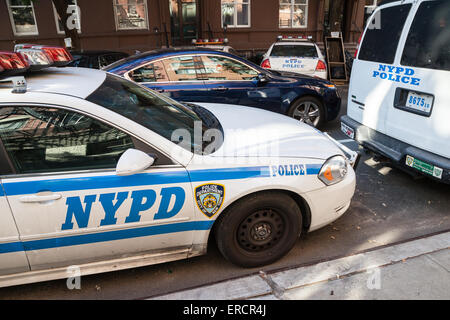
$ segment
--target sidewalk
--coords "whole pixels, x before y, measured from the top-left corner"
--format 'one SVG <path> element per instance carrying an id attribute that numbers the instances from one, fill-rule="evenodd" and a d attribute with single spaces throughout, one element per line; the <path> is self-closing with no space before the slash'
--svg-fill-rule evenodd
<path id="1" fill-rule="evenodd" d="M 269 300 L 280 299 L 297 300 L 310 299 L 314 300 L 331 299 L 339 300 L 348 299 L 429 299 L 437 300 L 450 299 L 450 232 L 433 236 L 321 263 L 268 274 L 261 272 L 259 274 L 171 294 L 150 298 L 160 300 L 251 300 L 258 299 Z"/>

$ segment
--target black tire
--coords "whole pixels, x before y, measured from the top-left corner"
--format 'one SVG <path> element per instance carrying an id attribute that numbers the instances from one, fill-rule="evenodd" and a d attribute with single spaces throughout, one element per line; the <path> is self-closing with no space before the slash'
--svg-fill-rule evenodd
<path id="1" fill-rule="evenodd" d="M 300 121 L 308 124 L 316 128 L 320 128 L 324 124 L 326 120 L 326 116 L 325 109 L 321 101 L 317 98 L 310 96 L 306 96 L 308 97 L 303 97 L 295 101 L 290 108 L 288 112 L 288 116 Z M 305 106 L 309 104 L 315 108 L 318 112 L 318 118 L 316 122 L 316 117 L 312 117 L 310 113 L 306 114 L 302 111 L 305 111 Z M 311 120 L 310 122 L 306 119 L 310 118 Z"/>
<path id="2" fill-rule="evenodd" d="M 234 264 L 244 267 L 258 267 L 272 263 L 279 259 L 289 252 L 295 244 L 300 235 L 302 228 L 302 218 L 300 209 L 295 201 L 286 194 L 275 192 L 263 192 L 243 198 L 231 206 L 224 215 L 219 218 L 215 231 L 217 246 L 224 257 Z"/>

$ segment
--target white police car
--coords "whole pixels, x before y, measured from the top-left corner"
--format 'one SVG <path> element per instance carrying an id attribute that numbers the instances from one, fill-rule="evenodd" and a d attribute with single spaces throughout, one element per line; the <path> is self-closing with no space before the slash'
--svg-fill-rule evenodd
<path id="1" fill-rule="evenodd" d="M 357 59 L 353 63 L 352 75 L 350 83 L 347 116 L 342 117 L 342 130 L 366 148 L 391 159 L 394 164 L 405 170 L 426 176 L 440 182 L 450 183 L 450 127 L 447 122 L 450 117 L 450 0 L 407 1 L 395 1 L 377 8 L 373 14 L 363 36 Z"/>
<path id="2" fill-rule="evenodd" d="M 317 44 L 312 41 L 311 37 L 306 37 L 279 36 L 277 42 L 273 43 L 263 57 L 261 67 L 277 71 L 298 73 L 320 78 L 327 79 L 328 76 L 325 58 Z"/>
<path id="3" fill-rule="evenodd" d="M 232 47 L 228 45 L 228 39 L 226 38 L 215 38 L 213 39 L 193 39 L 192 42 L 193 45 L 198 48 L 205 48 L 224 52 L 233 54 L 238 56 L 239 55 L 237 51 Z"/>
<path id="4" fill-rule="evenodd" d="M 69 277 L 75 264 L 82 275 L 117 270 L 192 257 L 206 253 L 209 236 L 213 230 L 219 249 L 230 262 L 246 267 L 268 264 L 280 258 L 292 248 L 301 233 L 315 230 L 339 218 L 348 208 L 355 189 L 354 154 L 348 159 L 335 142 L 312 127 L 278 114 L 246 107 L 208 104 L 196 105 L 182 105 L 123 78 L 98 70 L 79 68 L 50 68 L 22 76 L 8 77 L 32 64 L 31 69 L 52 64 L 52 58 L 62 64 L 67 57 L 57 48 L 30 48 L 21 49 L 22 55 L 11 53 L 0 54 L 3 76 L 0 87 L 0 286 L 4 286 Z"/>

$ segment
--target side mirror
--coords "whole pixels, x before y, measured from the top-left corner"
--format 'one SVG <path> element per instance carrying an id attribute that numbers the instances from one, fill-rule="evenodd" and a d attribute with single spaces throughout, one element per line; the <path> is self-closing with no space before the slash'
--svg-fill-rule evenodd
<path id="1" fill-rule="evenodd" d="M 259 73 L 256 78 L 255 81 L 257 86 L 258 85 L 262 85 L 267 83 L 268 81 L 269 83 L 269 79 L 266 74 L 262 73 Z"/>
<path id="2" fill-rule="evenodd" d="M 121 176 L 127 176 L 139 173 L 150 167 L 154 163 L 155 159 L 151 156 L 141 151 L 134 149 L 129 149 L 124 153 L 123 153 L 118 162 L 116 168 L 116 175 Z"/>

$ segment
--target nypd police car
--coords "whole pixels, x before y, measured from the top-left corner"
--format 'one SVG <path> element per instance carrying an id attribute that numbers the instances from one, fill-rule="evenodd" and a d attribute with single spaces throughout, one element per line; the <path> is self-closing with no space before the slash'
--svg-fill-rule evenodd
<path id="1" fill-rule="evenodd" d="M 301 233 L 313 231 L 334 221 L 348 209 L 355 190 L 354 155 L 329 137 L 313 128 L 285 116 L 253 108 L 213 104 L 181 104 L 126 79 L 98 70 L 79 68 L 50 68 L 24 74 L 24 70 L 35 70 L 54 65 L 63 65 L 71 56 L 63 49 L 29 45 L 12 53 L 0 53 L 0 171 L 0 287 L 68 277 L 70 267 L 76 265 L 82 275 L 123 269 L 193 257 L 206 253 L 209 237 L 213 235 L 222 254 L 232 263 L 245 267 L 254 267 L 272 263 L 287 253 L 293 246 Z"/>
<path id="2" fill-rule="evenodd" d="M 277 42 L 273 43 L 263 57 L 261 67 L 268 69 L 285 72 L 292 72 L 325 79 L 328 77 L 327 68 L 325 58 L 317 44 L 313 42 L 311 37 L 305 37 L 301 36 L 297 37 L 289 36 L 278 36 Z"/>

